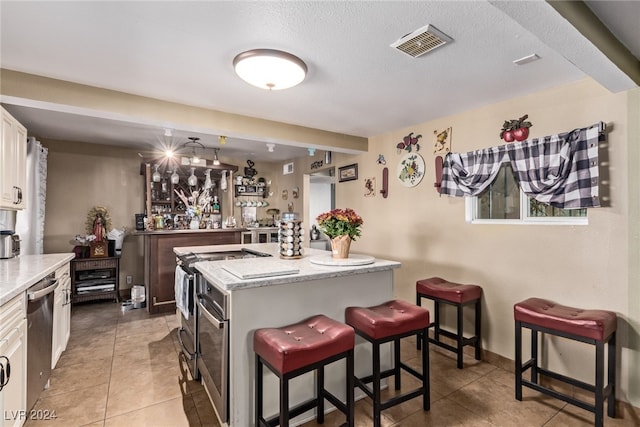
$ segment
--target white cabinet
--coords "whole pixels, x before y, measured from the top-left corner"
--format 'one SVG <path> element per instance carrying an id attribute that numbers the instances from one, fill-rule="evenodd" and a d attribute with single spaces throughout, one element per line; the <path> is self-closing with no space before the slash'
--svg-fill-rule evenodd
<path id="1" fill-rule="evenodd" d="M 13 209 L 24 209 L 26 202 L 26 164 L 27 130 L 20 123 L 3 108 L 0 107 L 1 113 L 0 156 L 0 208 Z"/>
<path id="2" fill-rule="evenodd" d="M 59 282 L 58 286 L 54 293 L 53 322 L 52 349 L 52 369 L 54 369 L 62 353 L 66 348 L 70 335 L 71 295 L 71 287 L 70 268 L 68 263 L 56 270 L 55 275 Z"/>
<path id="3" fill-rule="evenodd" d="M 24 423 L 26 416 L 26 377 L 27 353 L 26 332 L 27 328 L 25 295 L 24 293 L 0 307 L 0 363 L 5 373 L 4 378 L 5 384 L 0 391 L 0 427 L 19 427 Z M 10 365 L 10 375 L 8 379 L 6 374 L 8 365 Z"/>

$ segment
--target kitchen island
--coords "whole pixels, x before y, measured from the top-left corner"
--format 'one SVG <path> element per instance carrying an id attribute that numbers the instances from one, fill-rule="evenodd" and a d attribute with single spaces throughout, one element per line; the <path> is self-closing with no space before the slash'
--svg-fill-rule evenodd
<path id="1" fill-rule="evenodd" d="M 393 298 L 393 269 L 401 267 L 399 262 L 376 259 L 370 264 L 353 266 L 336 266 L 318 265 L 310 261 L 313 257 L 326 256 L 327 251 L 307 249 L 304 257 L 297 259 L 281 259 L 277 253 L 278 245 L 272 244 L 228 245 L 173 248 L 177 255 L 194 252 L 230 251 L 246 248 L 271 254 L 272 257 L 199 262 L 195 264 L 196 268 L 209 283 L 224 291 L 228 296 L 229 314 L 229 426 L 242 427 L 254 425 L 254 373 L 253 332 L 258 328 L 277 327 L 297 322 L 316 314 L 323 314 L 344 323 L 344 308 L 355 305 L 364 306 L 375 305 Z M 338 361 L 326 368 L 325 384 L 337 397 L 345 401 L 344 361 Z M 314 394 L 314 377 L 312 372 L 297 379 L 290 384 L 290 405 L 296 405 Z M 276 376 L 266 370 L 265 377 L 264 413 L 268 416 L 278 411 L 278 384 Z M 360 376 L 371 372 L 370 346 L 356 337 L 355 364 L 356 374 Z M 251 263 L 251 271 L 264 271 L 293 270 L 293 273 L 248 279 L 242 279 L 230 273 L 225 267 L 232 269 L 238 266 L 246 266 Z M 390 348 L 385 348 L 381 355 L 385 365 L 390 366 L 391 356 Z M 309 412 L 296 419 L 300 423 L 313 417 L 313 413 Z"/>

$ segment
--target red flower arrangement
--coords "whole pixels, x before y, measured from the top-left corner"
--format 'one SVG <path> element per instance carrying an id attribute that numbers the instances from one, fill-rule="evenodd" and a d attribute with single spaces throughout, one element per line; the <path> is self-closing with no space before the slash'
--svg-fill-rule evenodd
<path id="1" fill-rule="evenodd" d="M 320 230 L 332 239 L 339 236 L 348 235 L 354 242 L 360 235 L 360 227 L 363 223 L 362 218 L 353 210 L 349 208 L 344 209 L 335 209 L 325 213 L 318 215 L 316 219 L 318 223 Z"/>

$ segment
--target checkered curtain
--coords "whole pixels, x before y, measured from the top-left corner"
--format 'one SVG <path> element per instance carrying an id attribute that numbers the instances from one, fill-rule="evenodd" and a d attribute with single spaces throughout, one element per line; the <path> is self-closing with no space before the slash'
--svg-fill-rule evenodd
<path id="1" fill-rule="evenodd" d="M 592 126 L 560 134 L 464 153 L 451 153 L 447 155 L 444 162 L 441 189 L 441 193 L 453 196 L 477 196 L 490 186 L 498 172 L 502 162 L 509 161 L 520 188 L 530 197 L 557 208 L 572 209 L 599 207 L 598 186 L 598 142 L 601 124 L 596 124 Z"/>

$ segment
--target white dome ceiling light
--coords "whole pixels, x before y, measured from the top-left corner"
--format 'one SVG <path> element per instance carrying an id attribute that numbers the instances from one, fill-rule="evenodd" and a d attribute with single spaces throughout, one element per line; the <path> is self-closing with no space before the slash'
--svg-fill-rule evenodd
<path id="1" fill-rule="evenodd" d="M 297 85 L 303 81 L 306 75 L 307 67 L 305 63 L 299 58 L 289 53 L 277 50 L 269 49 L 254 49 L 239 54 L 234 58 L 233 63 L 234 69 L 238 76 L 251 85 L 264 89 L 271 90 L 280 90 L 290 88 Z"/>

